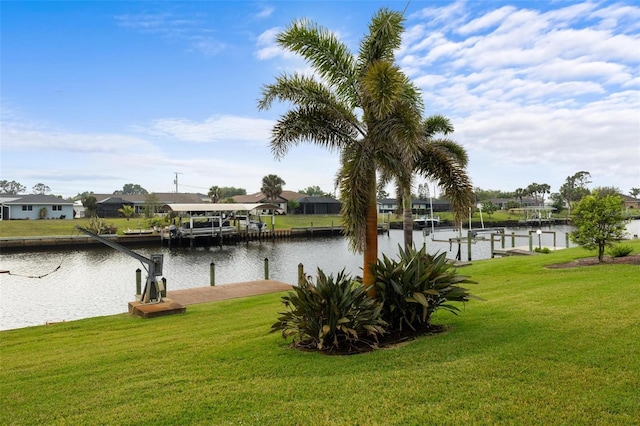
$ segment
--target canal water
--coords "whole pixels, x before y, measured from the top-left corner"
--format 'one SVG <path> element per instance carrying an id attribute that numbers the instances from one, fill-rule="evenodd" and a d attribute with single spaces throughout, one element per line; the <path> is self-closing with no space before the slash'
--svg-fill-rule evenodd
<path id="1" fill-rule="evenodd" d="M 128 304 L 135 296 L 135 271 L 139 268 L 143 270 L 143 282 L 145 275 L 143 265 L 137 260 L 108 247 L 99 247 L 0 254 L 0 270 L 11 272 L 0 276 L 0 330 L 12 329 L 126 312 Z M 215 263 L 215 285 L 263 279 L 265 258 L 269 265 L 269 278 L 293 284 L 297 282 L 298 264 L 302 263 L 306 273 L 315 276 L 317 267 L 328 273 L 336 273 L 343 269 L 354 275 L 361 275 L 362 256 L 351 253 L 346 239 L 341 237 L 315 237 L 311 238 L 241 243 L 234 246 L 185 248 L 149 247 L 131 248 L 141 255 L 149 257 L 153 254 L 164 254 L 163 272 L 169 290 L 208 286 L 210 281 L 210 263 Z M 437 230 L 432 236 L 414 230 L 414 245 L 419 246 L 425 244 L 430 253 L 446 251 L 448 258 L 454 259 L 458 251 L 457 243 L 450 244 L 447 240 L 458 236 L 454 230 Z M 388 235 L 379 235 L 379 254 L 395 258 L 403 238 L 401 230 L 391 230 Z M 470 246 L 473 260 L 490 258 L 490 242 L 480 240 Z M 542 229 L 556 231 L 556 246 L 566 247 L 565 235 L 570 229 L 567 225 Z M 541 233 L 540 239 L 534 232 L 532 244 L 553 247 L 553 234 Z M 518 235 L 527 235 L 531 229 L 506 229 L 506 248 L 511 247 L 510 233 L 514 232 Z M 640 220 L 630 224 L 630 236 L 640 234 Z M 529 246 L 528 238 L 516 238 L 515 245 L 521 247 Z M 465 242 L 461 246 L 462 261 L 467 259 L 467 246 Z"/>

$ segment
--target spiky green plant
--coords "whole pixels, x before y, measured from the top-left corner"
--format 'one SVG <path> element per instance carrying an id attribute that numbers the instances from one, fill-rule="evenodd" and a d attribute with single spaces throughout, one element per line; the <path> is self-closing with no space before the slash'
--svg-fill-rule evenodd
<path id="1" fill-rule="evenodd" d="M 288 308 L 271 327 L 271 332 L 281 331 L 284 338 L 293 337 L 293 346 L 312 348 L 324 351 L 357 352 L 367 347 L 375 347 L 378 342 L 378 337 L 384 333 L 385 322 L 380 319 L 381 305 L 369 297 L 363 284 L 354 280 L 343 270 L 334 277 L 332 273 L 328 277 L 322 270 L 318 269 L 316 284 L 309 278 L 282 298 L 283 304 Z"/>
<path id="2" fill-rule="evenodd" d="M 418 250 L 412 247 L 405 250 L 399 246 L 399 260 L 394 260 L 384 255 L 374 267 L 378 297 L 383 306 L 382 317 L 389 326 L 388 331 L 402 331 L 406 325 L 413 330 L 430 326 L 432 314 L 440 308 L 456 314 L 461 310 L 448 302 L 466 302 L 475 297 L 465 288 L 459 285 L 477 283 L 466 276 L 458 274 L 452 262 L 448 261 L 444 252 L 434 256 L 427 254 L 425 248 Z"/>

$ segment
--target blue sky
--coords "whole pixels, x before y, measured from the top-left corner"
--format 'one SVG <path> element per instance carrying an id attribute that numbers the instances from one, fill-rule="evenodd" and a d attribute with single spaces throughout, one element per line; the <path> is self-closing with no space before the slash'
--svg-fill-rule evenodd
<path id="1" fill-rule="evenodd" d="M 0 55 L 1 158 L 0 179 L 15 180 L 28 187 L 44 182 L 54 193 L 70 197 L 80 192 L 110 193 L 134 182 L 155 193 L 175 191 L 174 172 L 179 172 L 179 192 L 206 192 L 211 185 L 243 187 L 250 193 L 259 190 L 262 177 L 273 172 L 286 180 L 285 189 L 298 190 L 315 185 L 332 192 L 338 164 L 337 154 L 307 144 L 295 148 L 281 161 L 274 160 L 269 147 L 270 128 L 287 105 L 278 105 L 266 112 L 255 108 L 262 87 L 283 72 L 309 72 L 305 63 L 274 45 L 274 35 L 297 18 L 308 18 L 337 33 L 355 54 L 372 15 L 382 6 L 404 11 L 406 1 L 138 2 L 66 2 L 2 1 Z M 534 182 L 548 184 L 555 193 L 568 176 L 583 170 L 591 172 L 592 186 L 617 186 L 626 194 L 631 187 L 640 187 L 640 6 L 635 2 L 413 1 L 406 7 L 406 34 L 397 55 L 398 63 L 423 92 L 427 115 L 444 114 L 452 120 L 456 130 L 453 136 L 470 154 L 469 172 L 475 187 L 511 191 Z"/>

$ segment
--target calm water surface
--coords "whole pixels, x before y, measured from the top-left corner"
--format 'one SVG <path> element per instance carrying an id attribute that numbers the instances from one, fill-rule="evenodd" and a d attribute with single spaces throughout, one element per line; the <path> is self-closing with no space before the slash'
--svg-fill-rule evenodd
<path id="1" fill-rule="evenodd" d="M 0 254 L 0 270 L 9 270 L 12 275 L 0 275 L 0 330 L 4 330 L 78 319 L 127 312 L 127 304 L 135 298 L 135 269 L 143 269 L 143 282 L 145 275 L 141 262 L 105 246 L 79 250 L 59 250 Z M 346 239 L 339 237 L 281 240 L 208 248 L 183 248 L 149 247 L 132 249 L 146 257 L 161 252 L 164 256 L 164 274 L 169 290 L 209 286 L 209 264 L 214 261 L 216 268 L 216 285 L 262 279 L 264 275 L 264 259 L 269 258 L 269 278 L 293 284 L 297 282 L 297 264 L 302 263 L 307 274 L 315 275 L 317 267 L 328 273 L 336 273 L 343 269 L 355 275 L 361 275 L 362 256 L 350 253 Z M 455 258 L 458 250 L 457 244 L 434 241 L 419 231 L 414 231 L 414 243 L 419 246 L 425 243 L 429 252 L 446 251 L 449 258 Z M 402 230 L 391 230 L 389 234 L 379 236 L 379 253 L 395 258 L 402 236 Z M 472 245 L 472 260 L 490 258 L 490 245 L 488 241 L 480 241 Z M 565 247 L 565 234 L 571 228 L 559 226 L 553 228 L 556 232 L 557 246 Z M 446 240 L 457 235 L 454 231 L 436 231 L 435 240 Z M 542 246 L 553 246 L 553 235 L 542 234 L 541 241 Z M 630 235 L 640 235 L 640 221 L 634 221 L 630 226 Z M 528 246 L 528 238 L 517 238 L 515 246 Z M 523 228 L 512 230 L 518 235 L 527 235 L 529 230 Z M 467 245 L 462 245 L 462 260 L 467 258 Z M 507 236 L 506 246 L 510 248 L 511 242 Z M 534 246 L 539 243 L 534 235 Z"/>

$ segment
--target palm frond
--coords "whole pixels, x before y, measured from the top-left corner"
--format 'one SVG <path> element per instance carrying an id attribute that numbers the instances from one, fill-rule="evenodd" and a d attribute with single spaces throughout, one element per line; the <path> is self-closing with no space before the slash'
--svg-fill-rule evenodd
<path id="1" fill-rule="evenodd" d="M 401 36 L 404 30 L 404 17 L 398 12 L 382 8 L 376 14 L 373 18 L 369 26 L 369 33 L 361 42 L 358 58 L 359 68 L 363 69 L 372 63 L 382 60 L 393 60 L 394 56 L 394 51 L 401 46 Z"/>
<path id="2" fill-rule="evenodd" d="M 462 145 L 456 142 L 449 139 L 434 139 L 436 140 L 431 140 L 427 143 L 427 147 L 437 149 L 441 151 L 445 151 L 447 153 L 459 163 L 463 167 L 467 167 L 469 159 L 466 151 Z"/>
<path id="3" fill-rule="evenodd" d="M 342 215 L 345 235 L 349 238 L 350 248 L 356 252 L 361 252 L 365 249 L 366 227 L 366 214 L 369 197 L 369 187 L 371 179 L 375 179 L 375 162 L 370 161 L 372 155 L 365 152 L 371 148 L 367 143 L 363 142 L 359 144 L 353 144 L 342 150 L 341 161 L 342 166 L 337 176 L 337 184 L 340 189 L 340 196 L 342 203 Z"/>
<path id="4" fill-rule="evenodd" d="M 443 189 L 446 196 L 449 200 L 454 211 L 454 215 L 457 222 L 461 221 L 468 212 L 468 208 L 473 205 L 473 189 L 471 181 L 463 166 L 459 164 L 457 160 L 444 150 L 435 149 L 427 144 L 421 151 L 416 164 L 416 171 L 420 174 L 429 179 L 437 181 L 439 186 Z"/>
<path id="5" fill-rule="evenodd" d="M 347 98 L 352 109 L 357 106 L 357 91 L 354 84 L 356 72 L 355 59 L 345 44 L 339 41 L 331 31 L 307 20 L 303 19 L 294 22 L 286 29 L 277 36 L 276 40 L 279 45 L 291 51 L 299 54 L 309 62 L 317 73 L 335 88 L 340 97 Z"/>
<path id="6" fill-rule="evenodd" d="M 351 122 L 345 120 L 340 116 L 336 116 L 333 109 L 326 108 L 298 107 L 290 110 L 281 116 L 273 127 L 270 144 L 272 152 L 276 158 L 282 158 L 292 146 L 296 146 L 304 142 L 310 142 L 334 151 L 354 143 L 358 133 Z"/>
<path id="7" fill-rule="evenodd" d="M 431 139 L 435 135 L 439 133 L 446 135 L 453 132 L 454 130 L 453 124 L 451 122 L 448 118 L 442 115 L 432 115 L 424 120 L 423 124 L 425 136 L 427 139 Z"/>

